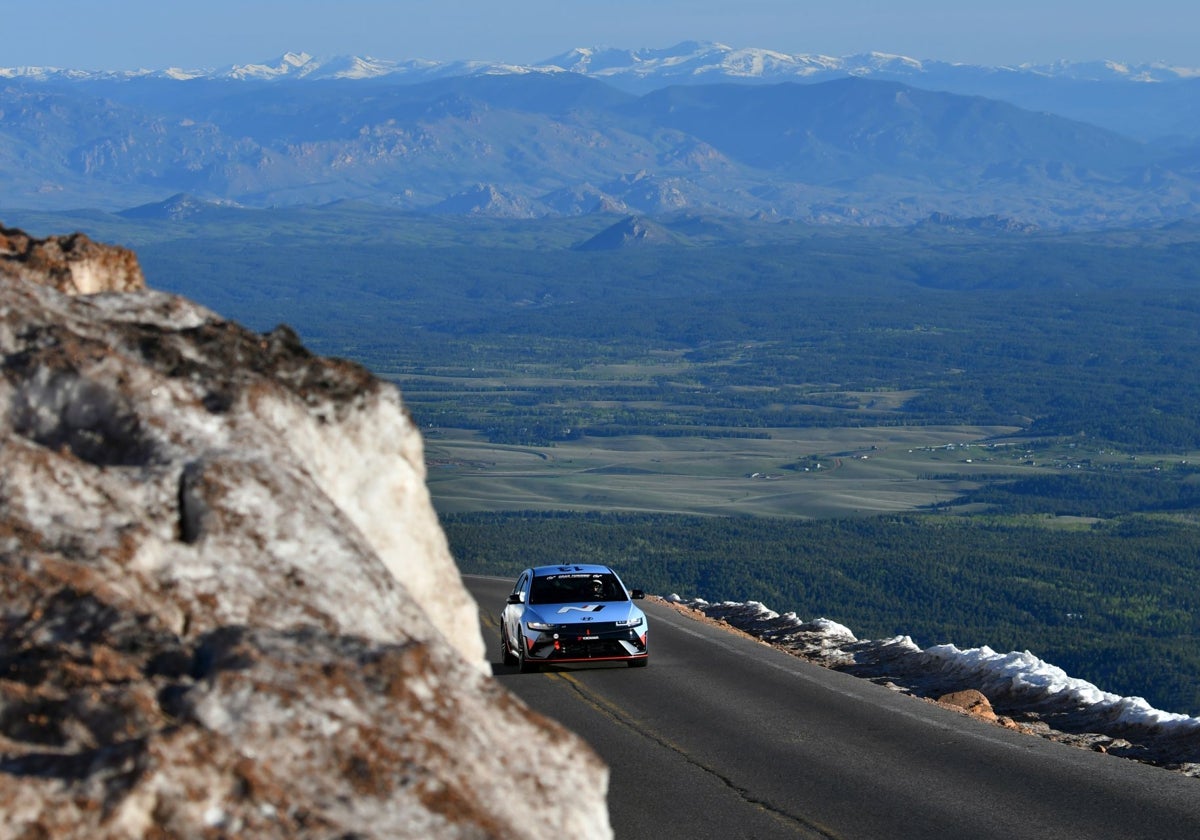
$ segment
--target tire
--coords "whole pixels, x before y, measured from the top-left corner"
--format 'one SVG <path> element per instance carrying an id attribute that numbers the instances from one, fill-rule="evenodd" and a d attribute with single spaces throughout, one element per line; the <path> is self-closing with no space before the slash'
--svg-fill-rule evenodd
<path id="1" fill-rule="evenodd" d="M 518 635 L 519 650 L 517 656 L 519 671 L 522 673 L 533 673 L 538 671 L 540 667 L 539 663 L 527 660 L 525 640 L 523 635 Z"/>
<path id="2" fill-rule="evenodd" d="M 519 664 L 518 657 L 510 650 L 507 640 L 507 635 L 502 626 L 501 631 L 500 651 L 502 663 L 507 666 L 514 666 Z"/>
<path id="3" fill-rule="evenodd" d="M 633 668 L 637 668 L 646 667 L 648 664 L 648 657 L 643 657 L 636 659 L 628 660 L 628 667 Z"/>

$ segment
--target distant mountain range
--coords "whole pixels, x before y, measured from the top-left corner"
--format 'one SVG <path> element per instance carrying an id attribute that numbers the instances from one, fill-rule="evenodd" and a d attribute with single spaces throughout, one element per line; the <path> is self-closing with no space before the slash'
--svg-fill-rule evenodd
<path id="1" fill-rule="evenodd" d="M 480 61 L 397 60 L 341 56 L 321 58 L 302 52 L 291 52 L 262 63 L 236 64 L 217 69 L 188 69 L 85 71 L 48 67 L 0 68 L 0 78 L 20 78 L 85 80 L 146 78 L 247 80 L 318 79 L 362 79 L 386 77 L 411 77 L 419 80 L 488 73 L 568 72 L 656 88 L 664 84 L 710 82 L 728 78 L 774 81 L 796 80 L 821 81 L 847 76 L 869 76 L 892 80 L 940 79 L 958 76 L 1003 74 L 1090 81 L 1166 82 L 1200 78 L 1200 69 L 1157 63 L 1128 64 L 1115 61 L 1098 61 L 988 66 L 925 60 L 877 52 L 840 57 L 806 54 L 790 54 L 767 49 L 735 48 L 720 43 L 687 41 L 665 49 L 578 48 L 530 65 Z"/>
<path id="2" fill-rule="evenodd" d="M 832 58 L 687 42 L 665 50 L 578 49 L 530 66 L 475 62 L 401 62 L 345 57 L 322 60 L 293 52 L 269 62 L 205 71 L 88 72 L 42 68 L 0 69 L 0 202 L 10 208 L 63 209 L 87 206 L 148 212 L 166 197 L 185 193 L 197 201 L 263 206 L 363 199 L 417 212 L 529 217 L 600 212 L 654 215 L 711 212 L 822 223 L 898 224 L 931 217 L 1011 219 L 1019 229 L 1159 223 L 1200 214 L 1200 71 L 1156 65 L 1128 66 L 1107 62 L 983 68 L 879 54 Z"/>

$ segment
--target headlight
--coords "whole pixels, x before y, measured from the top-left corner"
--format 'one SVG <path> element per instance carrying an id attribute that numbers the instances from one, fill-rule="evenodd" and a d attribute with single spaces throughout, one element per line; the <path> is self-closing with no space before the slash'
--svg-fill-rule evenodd
<path id="1" fill-rule="evenodd" d="M 619 627 L 637 627 L 643 624 L 643 618 L 637 617 L 624 621 L 616 621 L 615 625 Z"/>
<path id="2" fill-rule="evenodd" d="M 539 621 L 527 621 L 526 625 L 529 629 L 533 630 L 546 631 L 554 629 L 554 625 Z"/>

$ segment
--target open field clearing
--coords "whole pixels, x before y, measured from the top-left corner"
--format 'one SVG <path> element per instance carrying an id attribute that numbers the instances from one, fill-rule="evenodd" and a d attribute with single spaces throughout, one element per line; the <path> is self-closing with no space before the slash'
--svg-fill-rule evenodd
<path id="1" fill-rule="evenodd" d="M 473 433 L 442 429 L 426 438 L 427 481 L 439 511 L 446 513 L 507 510 L 592 510 L 817 518 L 904 511 L 946 503 L 989 476 L 1026 473 L 1040 468 L 1014 440 L 995 440 L 1016 431 L 1011 427 L 896 427 L 849 429 L 775 429 L 767 439 L 626 437 L 622 438 L 589 438 L 542 447 L 489 444 Z"/>

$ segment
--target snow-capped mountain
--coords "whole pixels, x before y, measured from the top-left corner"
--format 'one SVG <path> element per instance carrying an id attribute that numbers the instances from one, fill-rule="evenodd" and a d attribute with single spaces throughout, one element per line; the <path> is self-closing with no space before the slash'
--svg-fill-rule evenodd
<path id="1" fill-rule="evenodd" d="M 878 51 L 838 57 L 820 54 L 795 54 L 769 49 L 731 46 L 714 42 L 686 41 L 667 48 L 626 49 L 603 46 L 581 47 L 529 64 L 472 60 L 391 59 L 365 56 L 315 56 L 305 52 L 289 52 L 265 61 L 211 68 L 180 68 L 89 71 L 54 67 L 0 67 L 0 81 L 73 83 L 134 81 L 144 79 L 238 81 L 270 84 L 309 81 L 372 81 L 396 84 L 413 84 L 442 79 L 499 76 L 573 75 L 597 80 L 628 93 L 643 94 L 670 86 L 727 83 L 752 84 L 813 84 L 851 77 L 896 82 L 932 90 L 999 99 L 1026 109 L 1049 112 L 1145 140 L 1200 134 L 1191 124 L 1200 122 L 1192 83 L 1200 84 L 1200 69 L 1160 63 L 1127 63 L 1116 60 L 1073 61 L 993 66 L 920 59 Z"/>
<path id="2" fill-rule="evenodd" d="M 888 75 L 917 75 L 925 71 L 926 63 L 908 57 L 876 52 L 844 57 L 804 54 L 789 54 L 768 49 L 738 48 L 711 42 L 685 42 L 668 49 L 621 50 L 608 48 L 579 48 L 541 62 L 537 67 L 558 68 L 614 81 L 633 80 L 645 84 L 713 82 L 723 80 L 786 81 L 811 81 L 848 76 Z"/>
<path id="3" fill-rule="evenodd" d="M 218 68 L 185 68 L 174 66 L 163 69 L 148 69 L 89 71 L 47 66 L 29 66 L 0 68 L 0 79 L 52 82 L 127 81 L 141 79 L 262 81 L 328 80 L 361 80 L 388 77 L 417 80 L 446 76 L 470 75 L 482 72 L 527 72 L 528 68 L 489 62 L 464 61 L 444 62 L 416 59 L 402 61 L 355 56 L 314 57 L 310 53 L 289 51 L 277 57 L 257 62 L 230 65 Z"/>
<path id="4" fill-rule="evenodd" d="M 806 77 L 840 68 L 844 60 L 820 55 L 791 55 L 767 49 L 736 49 L 717 43 L 685 42 L 668 49 L 626 50 L 602 47 L 594 48 L 577 48 L 542 62 L 537 66 L 561 68 L 568 71 L 600 77 L 673 78 L 712 76 L 727 76 L 737 78 Z"/>
<path id="5" fill-rule="evenodd" d="M 608 48 L 578 48 L 540 63 L 536 67 L 557 68 L 607 79 L 627 78 L 642 81 L 713 81 L 720 78 L 768 81 L 800 80 L 815 81 L 846 76 L 864 76 L 911 80 L 955 74 L 998 73 L 1094 81 L 1173 81 L 1200 77 L 1200 70 L 1161 64 L 1127 64 L 1115 61 L 1100 61 L 1010 65 L 996 67 L 917 59 L 883 52 L 871 52 L 840 57 L 808 54 L 790 54 L 767 49 L 737 48 L 713 42 L 685 42 L 668 49 L 623 50 Z"/>
<path id="6" fill-rule="evenodd" d="M 437 62 L 414 60 L 404 62 L 367 57 L 341 56 L 321 59 L 304 52 L 288 52 L 277 58 L 263 63 L 233 65 L 205 75 L 209 78 L 264 81 L 306 79 L 320 80 L 337 79 L 370 79 L 393 75 L 418 74 L 434 70 L 442 65 Z"/>
<path id="7" fill-rule="evenodd" d="M 532 64 L 465 60 L 441 61 L 417 59 L 399 60 L 354 56 L 317 57 L 305 52 L 288 52 L 270 60 L 208 69 L 179 68 L 91 71 L 52 67 L 0 68 L 0 78 L 74 81 L 150 77 L 181 79 L 290 80 L 303 79 L 367 79 L 389 76 L 419 79 L 460 75 L 547 72 L 569 72 L 642 87 L 727 80 L 750 81 L 817 81 L 848 76 L 914 80 L 955 75 L 1005 74 L 1084 81 L 1168 82 L 1200 78 L 1200 69 L 1157 63 L 1129 64 L 1114 60 L 990 66 L 917 59 L 879 51 L 839 57 L 817 54 L 792 54 L 770 49 L 734 47 L 714 42 L 686 41 L 667 48 L 624 49 L 602 46 L 580 47 Z"/>
<path id="8" fill-rule="evenodd" d="M 1159 63 L 1128 64 L 1109 60 L 1081 62 L 1060 61 L 1048 64 L 1020 64 L 1016 69 L 1024 72 L 1081 81 L 1127 80 L 1137 82 L 1167 82 L 1200 78 L 1200 69 Z"/>

